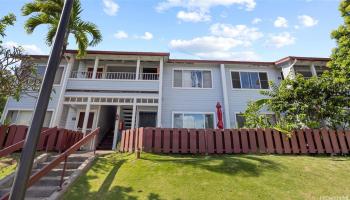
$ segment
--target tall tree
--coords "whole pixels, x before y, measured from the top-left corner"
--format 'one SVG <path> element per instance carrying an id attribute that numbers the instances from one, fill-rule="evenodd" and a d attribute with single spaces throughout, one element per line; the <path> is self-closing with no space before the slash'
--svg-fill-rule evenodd
<path id="1" fill-rule="evenodd" d="M 264 104 L 270 110 L 281 115 L 276 125 L 272 126 L 288 131 L 294 128 L 305 128 L 303 127 L 314 128 L 326 127 L 333 128 L 350 128 L 350 0 L 342 0 L 339 7 L 339 11 L 344 19 L 344 24 L 340 25 L 339 28 L 331 33 L 331 37 L 337 41 L 337 47 L 333 49 L 331 60 L 328 64 L 329 70 L 324 73 L 319 77 L 314 77 L 306 79 L 299 75 L 294 78 L 289 78 L 281 82 L 278 86 L 274 85 L 272 90 L 261 92 L 270 99 L 260 100 L 250 105 L 245 113 L 246 116 L 250 116 L 249 120 L 245 125 L 249 127 L 256 126 L 261 113 L 256 111 L 258 106 L 261 110 Z M 258 123 L 259 126 L 267 125 Z"/>
<path id="2" fill-rule="evenodd" d="M 16 19 L 15 15 L 11 14 L 5 16 L 0 19 L 0 114 L 3 109 L 7 99 L 10 96 L 19 101 L 21 94 L 25 93 L 29 95 L 38 90 L 40 85 L 40 79 L 36 73 L 36 69 L 32 61 L 31 57 L 25 54 L 23 48 L 19 47 L 13 47 L 9 48 L 2 45 L 2 39 L 6 36 L 5 31 L 9 25 L 13 25 Z"/>
<path id="3" fill-rule="evenodd" d="M 48 31 L 46 37 L 46 43 L 51 46 L 57 29 L 60 17 L 61 12 L 64 4 L 64 0 L 32 0 L 34 1 L 25 4 L 22 8 L 22 15 L 26 16 L 30 16 L 25 24 L 25 28 L 28 34 L 30 34 L 40 25 L 48 25 Z M 84 56 L 86 53 L 86 49 L 90 46 L 94 46 L 102 41 L 102 36 L 96 25 L 90 22 L 83 21 L 81 18 L 81 14 L 83 11 L 80 0 L 75 0 L 74 3 L 65 41 L 63 52 L 65 51 L 68 45 L 68 38 L 70 34 L 72 34 L 78 47 L 78 56 Z"/>

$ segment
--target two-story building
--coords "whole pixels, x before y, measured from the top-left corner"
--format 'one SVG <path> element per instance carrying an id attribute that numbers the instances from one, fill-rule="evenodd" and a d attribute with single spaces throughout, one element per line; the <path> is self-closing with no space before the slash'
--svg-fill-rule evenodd
<path id="1" fill-rule="evenodd" d="M 67 50 L 56 75 L 54 82 L 54 88 L 43 126 L 50 127 L 56 126 L 69 129 L 80 130 L 85 133 L 97 127 L 101 127 L 100 143 L 105 143 L 110 148 L 116 144 L 118 132 L 123 129 L 142 127 L 193 128 L 216 128 L 216 105 L 218 101 L 222 105 L 224 116 L 224 128 L 232 128 L 242 126 L 244 119 L 241 114 L 245 109 L 249 101 L 263 98 L 259 91 L 269 89 L 269 80 L 278 84 L 283 78 L 288 76 L 293 77 L 296 73 L 300 73 L 306 77 L 317 76 L 326 69 L 327 58 L 287 57 L 275 62 L 226 61 L 212 60 L 192 60 L 170 59 L 170 53 L 151 52 L 88 51 L 86 56 L 81 59 L 76 58 L 77 50 Z M 7 102 L 1 120 L 10 123 L 26 125 L 30 124 L 36 101 L 35 97 L 23 95 L 19 102 L 11 98 Z M 38 69 L 39 74 L 44 75 L 48 56 L 34 55 Z M 273 113 L 265 113 L 269 115 L 273 118 Z"/>

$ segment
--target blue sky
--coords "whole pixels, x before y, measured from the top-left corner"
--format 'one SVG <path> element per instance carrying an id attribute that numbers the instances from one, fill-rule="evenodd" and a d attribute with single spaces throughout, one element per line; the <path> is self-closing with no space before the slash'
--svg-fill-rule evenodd
<path id="1" fill-rule="evenodd" d="M 330 39 L 330 32 L 338 27 L 343 22 L 338 10 L 339 0 L 141 0 L 81 0 L 84 10 L 83 19 L 97 24 L 103 35 L 103 42 L 97 46 L 89 49 L 121 51 L 154 51 L 171 52 L 171 58 L 238 60 L 274 61 L 287 56 L 303 56 L 326 57 L 330 55 L 332 49 L 335 45 L 334 41 Z M 30 35 L 25 33 L 23 25 L 26 18 L 20 15 L 21 6 L 30 0 L 0 0 L 0 17 L 12 11 L 19 18 L 14 27 L 7 28 L 7 36 L 3 41 L 8 45 L 20 44 L 31 53 L 47 54 L 50 49 L 44 42 L 46 27 L 42 26 Z M 75 48 L 75 41 L 70 39 L 69 48 Z"/>

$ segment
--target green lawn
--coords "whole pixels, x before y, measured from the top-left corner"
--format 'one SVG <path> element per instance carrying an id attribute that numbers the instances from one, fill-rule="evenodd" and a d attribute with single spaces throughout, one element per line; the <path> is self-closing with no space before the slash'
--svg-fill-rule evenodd
<path id="1" fill-rule="evenodd" d="M 15 171 L 20 154 L 16 153 L 17 154 L 13 154 L 10 156 L 0 158 L 0 180 L 7 176 L 8 175 Z"/>
<path id="2" fill-rule="evenodd" d="M 182 156 L 164 155 L 142 154 L 142 159 L 136 160 L 134 154 L 110 154 L 98 158 L 87 174 L 79 178 L 70 190 L 65 194 L 64 199 L 70 200 L 75 199 L 126 199 L 130 200 L 135 199 L 180 199 L 184 200 L 191 199 L 207 199 L 211 200 L 222 199 L 318 199 L 322 196 L 346 196 L 350 197 L 350 157 L 322 157 L 300 156 L 250 155 L 199 156 Z"/>

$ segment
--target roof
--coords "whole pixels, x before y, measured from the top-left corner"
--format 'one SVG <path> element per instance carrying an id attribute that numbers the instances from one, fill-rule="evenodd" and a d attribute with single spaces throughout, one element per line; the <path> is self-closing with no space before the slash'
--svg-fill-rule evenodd
<path id="1" fill-rule="evenodd" d="M 169 58 L 168 63 L 191 63 L 191 64 L 195 63 L 199 63 L 216 64 L 242 64 L 259 65 L 272 65 L 275 63 L 273 62 L 265 62 L 247 61 L 237 61 L 219 60 L 203 60 L 185 59 L 170 59 Z"/>
<path id="2" fill-rule="evenodd" d="M 146 56 L 170 56 L 170 53 L 164 52 L 137 52 L 119 51 L 107 51 L 93 50 L 89 50 L 88 49 L 87 54 L 95 54 L 112 55 L 129 55 Z M 75 54 L 79 52 L 76 50 L 66 50 L 66 53 L 71 53 Z"/>
<path id="3" fill-rule="evenodd" d="M 303 57 L 293 56 L 289 56 L 284 58 L 283 58 L 275 62 L 276 66 L 277 65 L 290 61 L 294 60 L 303 61 L 313 61 L 311 62 L 319 61 L 323 61 L 327 62 L 331 60 L 330 58 L 326 58 L 314 57 Z"/>
<path id="4" fill-rule="evenodd" d="M 171 63 L 188 63 L 192 64 L 196 63 L 217 64 L 239 64 L 260 65 L 277 65 L 285 63 L 285 62 L 294 61 L 295 59 L 299 61 L 310 61 L 315 62 L 317 61 L 326 62 L 330 61 L 330 58 L 312 57 L 289 56 L 274 62 L 247 61 L 231 60 L 210 60 L 188 59 L 170 59 L 166 62 Z M 143 56 L 161 56 L 170 57 L 170 53 L 166 52 L 140 52 L 118 51 L 109 51 L 93 50 L 89 50 L 88 49 L 87 54 L 91 54 L 114 55 L 120 55 Z M 30 55 L 34 58 L 40 59 L 42 58 L 46 58 L 49 56 L 47 55 Z M 66 53 L 76 54 L 79 52 L 76 50 L 66 50 Z"/>

